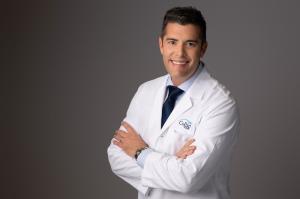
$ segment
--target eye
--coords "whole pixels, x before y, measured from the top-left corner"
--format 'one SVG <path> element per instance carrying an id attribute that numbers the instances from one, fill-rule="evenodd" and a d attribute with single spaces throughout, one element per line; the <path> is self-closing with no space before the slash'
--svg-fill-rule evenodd
<path id="1" fill-rule="evenodd" d="M 186 43 L 187 47 L 196 47 L 197 43 L 195 42 L 188 42 Z"/>
<path id="2" fill-rule="evenodd" d="M 176 41 L 174 40 L 169 40 L 168 39 L 167 44 L 171 45 L 175 45 L 176 43 Z"/>

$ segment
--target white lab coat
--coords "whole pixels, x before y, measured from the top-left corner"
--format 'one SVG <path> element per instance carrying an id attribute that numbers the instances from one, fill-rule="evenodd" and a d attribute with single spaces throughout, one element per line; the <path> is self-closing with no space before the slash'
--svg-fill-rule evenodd
<path id="1" fill-rule="evenodd" d="M 210 75 L 205 67 L 204 67 L 189 89 L 182 97 L 173 110 L 163 127 L 161 129 L 161 114 L 165 91 L 167 76 L 160 77 L 142 84 L 137 91 L 131 102 L 124 120 L 131 124 L 149 146 L 156 151 L 147 156 L 145 163 L 144 168 L 138 167 L 136 160 L 128 156 L 118 147 L 111 143 L 108 149 L 108 157 L 113 172 L 128 183 L 138 190 L 138 198 L 165 199 L 226 199 L 230 198 L 229 183 L 230 167 L 232 152 L 238 136 L 239 117 L 235 100 L 230 95 L 229 91 Z M 193 154 L 185 159 L 179 159 L 174 155 L 184 144 L 189 138 L 195 138 L 194 144 L 197 148 Z"/>

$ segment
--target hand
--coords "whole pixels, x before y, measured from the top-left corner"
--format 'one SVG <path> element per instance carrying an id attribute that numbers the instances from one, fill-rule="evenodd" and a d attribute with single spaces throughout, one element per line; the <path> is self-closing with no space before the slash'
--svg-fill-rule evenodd
<path id="1" fill-rule="evenodd" d="M 134 157 L 135 154 L 137 150 L 143 148 L 147 146 L 147 145 L 143 140 L 140 135 L 136 132 L 134 128 L 129 125 L 128 123 L 124 122 L 122 122 L 122 126 L 128 131 L 127 132 L 120 130 L 115 131 L 113 144 L 117 145 L 119 147 L 128 155 L 132 157 Z"/>
<path id="2" fill-rule="evenodd" d="M 191 139 L 187 141 L 184 145 L 176 154 L 177 157 L 180 158 L 184 159 L 188 156 L 193 154 L 196 148 L 196 146 L 191 145 L 195 140 L 196 139 Z"/>

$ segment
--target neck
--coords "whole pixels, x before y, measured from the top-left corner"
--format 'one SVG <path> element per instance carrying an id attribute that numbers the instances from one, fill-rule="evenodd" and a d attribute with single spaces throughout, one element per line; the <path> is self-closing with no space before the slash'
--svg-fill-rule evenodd
<path id="1" fill-rule="evenodd" d="M 199 65 L 193 72 L 185 77 L 171 77 L 171 80 L 174 86 L 178 86 L 189 79 L 190 78 L 195 74 L 199 67 Z"/>
<path id="2" fill-rule="evenodd" d="M 173 85 L 178 87 L 178 86 L 188 79 L 189 78 L 181 78 L 171 77 L 171 82 L 172 80 Z"/>

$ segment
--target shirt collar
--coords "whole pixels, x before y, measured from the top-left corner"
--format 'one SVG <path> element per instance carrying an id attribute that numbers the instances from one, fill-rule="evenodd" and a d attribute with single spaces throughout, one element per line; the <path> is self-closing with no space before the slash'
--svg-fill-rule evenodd
<path id="1" fill-rule="evenodd" d="M 189 89 L 198 75 L 201 71 L 204 65 L 201 61 L 193 75 L 188 79 L 179 85 L 178 88 L 182 89 L 185 92 Z M 172 83 L 171 77 L 169 74 L 167 78 L 167 82 L 166 86 L 172 85 L 173 87 L 173 81 Z"/>

